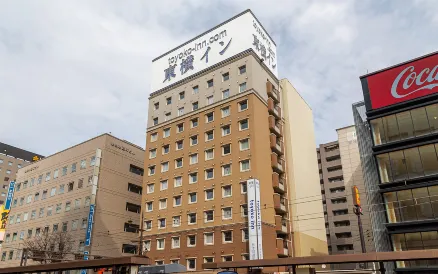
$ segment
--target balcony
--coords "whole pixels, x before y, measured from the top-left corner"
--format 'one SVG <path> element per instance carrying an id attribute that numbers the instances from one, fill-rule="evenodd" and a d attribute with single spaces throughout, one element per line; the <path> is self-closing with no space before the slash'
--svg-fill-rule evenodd
<path id="1" fill-rule="evenodd" d="M 275 116 L 279 119 L 281 119 L 281 108 L 279 106 L 275 106 L 274 100 L 272 98 L 268 98 L 268 109 L 269 113 Z"/>
<path id="2" fill-rule="evenodd" d="M 281 124 L 276 122 L 276 120 L 274 116 L 270 115 L 268 118 L 269 126 L 270 131 L 280 137 L 282 136 L 282 128 Z"/>
<path id="3" fill-rule="evenodd" d="M 270 137 L 270 146 L 273 151 L 280 155 L 284 155 L 283 144 L 284 143 L 277 141 L 277 136 L 275 134 L 271 134 Z"/>
<path id="4" fill-rule="evenodd" d="M 277 214 L 283 214 L 287 212 L 287 200 L 282 196 L 280 194 L 274 193 L 274 208 Z"/>
<path id="5" fill-rule="evenodd" d="M 339 203 L 333 204 L 332 202 L 331 206 L 331 210 L 337 210 L 348 209 L 348 203 Z M 328 203 L 330 202 L 331 204 L 331 201 L 328 201 Z"/>
<path id="6" fill-rule="evenodd" d="M 283 194 L 285 192 L 285 188 L 283 179 L 281 179 L 279 174 L 275 172 L 272 175 L 272 180 L 274 191 L 277 193 Z"/>
<path id="7" fill-rule="evenodd" d="M 271 165 L 275 172 L 279 173 L 280 174 L 284 173 L 284 162 L 283 160 L 279 158 L 277 154 L 273 152 L 272 154 L 271 152 Z"/>
<path id="8" fill-rule="evenodd" d="M 275 218 L 276 228 L 276 232 L 279 233 L 286 234 L 288 233 L 287 220 L 285 219 L 283 219 L 283 217 L 279 215 L 276 215 Z"/>
<path id="9" fill-rule="evenodd" d="M 280 257 L 287 257 L 289 255 L 288 244 L 287 246 L 287 241 L 281 238 L 278 238 L 276 239 L 277 243 L 277 256 Z"/>
<path id="10" fill-rule="evenodd" d="M 280 97 L 279 93 L 277 89 L 275 89 L 274 85 L 268 81 L 267 80 L 266 87 L 267 93 L 269 97 L 273 99 L 274 101 L 278 103 L 280 101 Z"/>

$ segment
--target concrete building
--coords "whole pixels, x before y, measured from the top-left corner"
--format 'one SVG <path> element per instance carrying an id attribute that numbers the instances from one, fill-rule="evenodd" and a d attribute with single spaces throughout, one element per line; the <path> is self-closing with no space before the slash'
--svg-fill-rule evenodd
<path id="1" fill-rule="evenodd" d="M 137 251 L 137 245 L 133 241 L 138 240 L 138 224 L 141 208 L 140 204 L 142 191 L 143 165 L 144 150 L 128 142 L 114 137 L 108 134 L 104 134 L 54 154 L 20 169 L 17 174 L 16 183 L 2 250 L 0 267 L 16 266 L 20 264 L 21 254 L 25 241 L 48 232 L 64 231 L 69 233 L 74 241 L 72 253 L 83 254 L 85 250 L 92 256 L 107 256 L 112 257 L 121 256 L 126 254 L 131 255 Z M 67 259 L 74 259 L 74 254 L 70 254 Z"/>
<path id="2" fill-rule="evenodd" d="M 1 185 L 0 194 L 0 207 L 4 204 L 7 194 L 7 190 L 9 186 L 9 182 L 15 180 L 18 169 L 24 167 L 34 161 L 44 157 L 43 156 L 0 142 L 0 187 Z"/>
<path id="3" fill-rule="evenodd" d="M 250 259 L 250 255 L 268 258 L 327 253 L 326 239 L 324 234 L 322 205 L 309 200 L 307 209 L 294 202 L 301 196 L 290 193 L 308 187 L 309 191 L 303 195 L 319 194 L 320 190 L 316 180 L 306 179 L 306 175 L 317 178 L 317 170 L 311 110 L 287 80 L 278 81 L 271 59 L 260 59 L 260 49 L 251 45 L 255 39 L 275 45 L 250 11 L 246 11 L 153 61 L 153 67 L 158 66 L 162 58 L 171 63 L 175 55 L 187 44 L 199 45 L 205 36 L 214 37 L 212 32 L 223 33 L 225 28 L 232 54 L 217 58 L 210 56 L 210 60 L 216 60 L 200 71 L 196 69 L 199 64 L 194 62 L 190 77 L 176 76 L 169 81 L 167 65 L 156 71 L 164 71 L 168 85 L 163 87 L 159 82 L 152 86 L 154 92 L 150 95 L 149 104 L 144 186 L 142 203 L 145 234 L 144 241 L 147 254 L 156 264 L 179 263 L 187 266 L 187 270 L 201 270 L 203 263 L 215 261 L 233 261 Z M 263 245 L 258 254 L 251 253 L 252 240 L 247 219 L 258 209 L 248 202 L 248 180 L 260 180 L 260 196 L 257 201 L 260 219 L 258 244 Z M 292 215 L 301 219 L 309 209 L 321 220 L 313 222 L 314 227 L 303 227 L 304 221 L 299 221 L 294 227 Z M 232 24 L 238 24 L 240 29 L 248 26 L 248 47 L 237 44 L 238 35 L 233 33 Z M 176 64 L 170 67 L 175 74 L 180 70 L 183 75 L 186 69 L 182 66 L 175 71 Z M 298 169 L 299 156 L 304 158 L 302 165 L 308 164 L 303 170 Z M 197 54 L 186 58 L 198 60 Z M 205 61 L 201 53 L 198 59 Z M 297 166 L 293 166 L 293 159 L 297 161 Z M 313 153 L 313 158 L 305 155 Z"/>
<path id="4" fill-rule="evenodd" d="M 438 78 L 437 73 L 438 53 L 437 52 L 360 77 L 361 78 L 365 102 L 353 104 L 353 109 L 365 179 L 366 190 L 372 203 L 371 217 L 375 238 L 376 251 L 396 251 L 438 248 L 438 209 L 437 204 L 438 187 L 437 183 L 438 175 L 438 134 Z M 397 273 L 438 273 L 438 264 L 437 260 L 413 261 L 400 261 L 387 265 Z"/>
<path id="5" fill-rule="evenodd" d="M 375 252 L 372 234 L 368 206 L 359 150 L 357 140 L 355 126 L 349 126 L 343 128 L 337 129 L 338 139 L 339 140 L 325 144 L 321 144 L 317 150 L 320 176 L 321 190 L 324 205 L 325 221 L 329 253 L 332 254 L 349 254 L 362 253 L 361 243 L 357 218 L 353 211 L 354 206 L 352 192 L 352 187 L 357 186 L 360 191 L 363 214 L 361 217 L 363 226 L 366 252 Z M 355 269 L 355 265 L 340 264 L 342 265 L 333 266 L 338 269 Z"/>

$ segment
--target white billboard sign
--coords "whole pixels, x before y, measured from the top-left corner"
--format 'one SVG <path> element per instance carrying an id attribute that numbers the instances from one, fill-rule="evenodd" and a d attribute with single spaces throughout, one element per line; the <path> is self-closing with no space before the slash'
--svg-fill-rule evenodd
<path id="1" fill-rule="evenodd" d="M 153 60 L 152 67 L 152 92 L 162 89 L 197 73 L 244 51 L 252 48 L 264 62 L 273 74 L 278 78 L 277 69 L 277 60 L 276 45 L 268 35 L 253 14 L 248 10 L 225 23 L 216 27 L 211 30 L 165 54 Z"/>
<path id="2" fill-rule="evenodd" d="M 260 211 L 260 189 L 259 180 L 251 179 L 247 181 L 247 189 L 248 211 L 248 228 L 250 260 L 263 259 L 262 234 L 261 209 Z"/>

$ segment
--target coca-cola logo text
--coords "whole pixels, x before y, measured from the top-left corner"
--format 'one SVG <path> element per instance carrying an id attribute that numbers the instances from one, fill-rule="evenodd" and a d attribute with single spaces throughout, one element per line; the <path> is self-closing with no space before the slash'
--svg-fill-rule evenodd
<path id="1" fill-rule="evenodd" d="M 438 87 L 438 64 L 433 69 L 427 68 L 422 70 L 417 74 L 414 66 L 410 66 L 404 69 L 397 77 L 393 83 L 391 89 L 391 93 L 394 98 L 402 98 L 421 90 L 428 89 L 433 89 L 434 87 Z M 409 91 L 412 87 L 414 90 Z"/>

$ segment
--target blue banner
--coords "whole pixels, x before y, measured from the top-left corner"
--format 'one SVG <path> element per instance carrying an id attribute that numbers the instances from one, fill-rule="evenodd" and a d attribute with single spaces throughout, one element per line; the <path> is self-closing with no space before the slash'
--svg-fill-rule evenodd
<path id="1" fill-rule="evenodd" d="M 88 251 L 84 251 L 84 260 L 89 260 L 89 255 L 88 257 L 89 253 Z"/>
<path id="2" fill-rule="evenodd" d="M 7 197 L 5 203 L 4 209 L 6 210 L 10 210 L 12 202 L 14 191 L 15 186 L 15 182 L 13 181 L 11 181 L 9 185 Z"/>
<path id="3" fill-rule="evenodd" d="M 91 242 L 91 238 L 93 222 L 95 209 L 95 205 L 93 204 L 94 205 L 90 205 L 90 209 L 88 217 L 88 222 L 86 234 L 85 241 L 85 246 L 90 246 Z"/>

